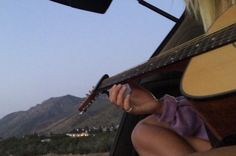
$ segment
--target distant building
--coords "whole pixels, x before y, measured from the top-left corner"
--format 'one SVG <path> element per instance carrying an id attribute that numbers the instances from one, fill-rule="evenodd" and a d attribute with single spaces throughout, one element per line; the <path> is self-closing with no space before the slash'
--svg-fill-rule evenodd
<path id="1" fill-rule="evenodd" d="M 95 133 L 99 133 L 103 132 L 104 133 L 116 131 L 119 127 L 119 125 L 112 125 L 108 126 L 101 126 L 97 127 L 93 126 L 94 127 L 88 127 L 75 129 L 70 132 L 66 133 L 66 137 L 67 136 L 75 138 L 83 137 L 94 136 L 97 134 Z"/>
<path id="2" fill-rule="evenodd" d="M 72 132 L 66 133 L 66 136 L 73 137 L 73 138 L 86 137 L 90 136 L 90 133 L 89 135 L 88 130 L 82 129 L 73 129 L 75 130 L 70 131 Z"/>

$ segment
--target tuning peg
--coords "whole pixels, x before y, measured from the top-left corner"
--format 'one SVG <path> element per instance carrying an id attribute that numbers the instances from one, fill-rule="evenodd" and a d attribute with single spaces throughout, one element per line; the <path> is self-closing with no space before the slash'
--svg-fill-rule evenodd
<path id="1" fill-rule="evenodd" d="M 83 113 L 87 112 L 87 110 L 88 106 L 83 109 Z"/>
<path id="2" fill-rule="evenodd" d="M 98 89 L 101 84 L 103 81 L 104 80 L 109 77 L 106 73 L 105 76 L 104 74 L 98 82 L 95 88 L 95 86 L 92 86 L 92 90 L 89 90 L 89 94 L 86 94 L 87 97 L 83 99 L 83 103 L 82 101 L 81 104 L 79 108 L 79 110 L 81 110 L 83 111 L 79 113 L 82 114 L 87 110 L 88 106 L 89 106 L 94 102 L 94 98 L 96 98 L 96 96 L 99 91 Z"/>
<path id="3" fill-rule="evenodd" d="M 85 109 L 86 111 L 89 106 L 89 103 L 86 107 L 85 105 L 84 111 Z"/>
<path id="4" fill-rule="evenodd" d="M 88 105 L 87 107 L 90 107 L 92 104 L 92 100 Z"/>

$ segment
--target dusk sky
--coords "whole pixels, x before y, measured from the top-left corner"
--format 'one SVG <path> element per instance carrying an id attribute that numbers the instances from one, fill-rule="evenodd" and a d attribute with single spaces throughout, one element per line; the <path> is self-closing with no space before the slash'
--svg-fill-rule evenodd
<path id="1" fill-rule="evenodd" d="M 137 0 L 113 0 L 106 14 L 98 14 L 76 9 L 46 0 L 1 0 L 0 5 L 0 77 L 0 118 L 9 113 L 22 110 L 26 110 L 35 105 L 51 97 L 56 97 L 69 94 L 80 97 L 84 97 L 85 95 L 103 74 L 113 75 L 146 61 L 156 49 L 175 23 L 148 9 L 138 3 Z M 179 18 L 185 8 L 182 0 L 148 0 L 161 8 Z"/>

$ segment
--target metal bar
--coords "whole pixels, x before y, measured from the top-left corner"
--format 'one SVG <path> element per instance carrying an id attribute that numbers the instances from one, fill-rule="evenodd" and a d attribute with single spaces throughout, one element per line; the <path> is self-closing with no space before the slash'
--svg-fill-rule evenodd
<path id="1" fill-rule="evenodd" d="M 144 6 L 156 12 L 169 19 L 175 22 L 178 22 L 179 19 L 166 12 L 162 10 L 147 2 L 143 0 L 138 0 L 139 3 Z"/>

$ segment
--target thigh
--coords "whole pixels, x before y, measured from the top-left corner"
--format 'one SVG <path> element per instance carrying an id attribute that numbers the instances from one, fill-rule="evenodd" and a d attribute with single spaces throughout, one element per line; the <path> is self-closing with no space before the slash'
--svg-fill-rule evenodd
<path id="1" fill-rule="evenodd" d="M 208 140 L 200 139 L 202 138 L 192 137 L 184 137 L 189 144 L 197 151 L 200 152 L 204 152 L 210 150 L 212 147 L 209 141 Z"/>
<path id="2" fill-rule="evenodd" d="M 197 137 L 185 136 L 180 136 L 181 138 L 182 139 L 189 143 L 188 144 L 192 146 L 193 149 L 199 152 L 203 152 L 208 150 L 212 148 L 212 147 L 209 141 L 207 140 L 202 139 Z M 159 121 L 159 119 L 157 115 L 151 115 L 145 118 L 141 121 L 140 122 L 139 124 L 151 125 L 163 128 L 167 130 L 173 131 L 173 133 L 177 133 L 168 125 L 168 123 L 163 122 Z"/>
<path id="3" fill-rule="evenodd" d="M 159 122 L 158 117 L 157 119 L 155 115 L 151 115 L 144 119 L 138 123 L 133 131 L 132 136 L 132 141 L 135 148 L 140 155 L 148 155 L 152 156 L 161 155 L 171 156 L 176 155 L 183 155 L 195 152 L 195 151 L 189 143 L 182 137 L 168 127 L 168 124 L 161 122 Z"/>

